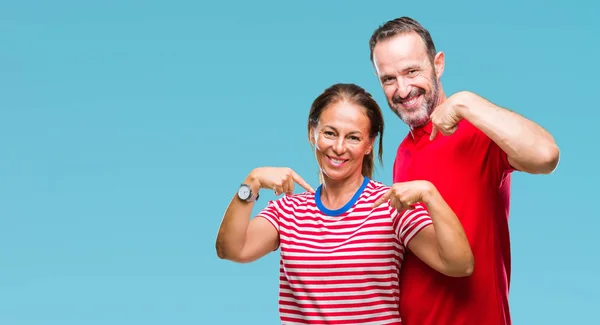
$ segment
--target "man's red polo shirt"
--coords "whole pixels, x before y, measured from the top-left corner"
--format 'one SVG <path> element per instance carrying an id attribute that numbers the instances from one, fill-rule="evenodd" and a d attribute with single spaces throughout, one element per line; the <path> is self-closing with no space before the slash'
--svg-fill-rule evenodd
<path id="1" fill-rule="evenodd" d="M 401 270 L 401 314 L 404 325 L 511 325 L 508 302 L 511 264 L 508 219 L 509 212 L 510 178 L 513 169 L 508 162 L 506 154 L 487 136 L 467 121 L 462 120 L 454 134 L 444 137 L 440 132 L 432 142 L 429 138 L 432 127 L 431 123 L 410 132 L 398 148 L 393 175 L 394 183 L 415 180 L 427 180 L 433 183 L 461 221 L 473 251 L 475 262 L 474 272 L 470 277 L 458 278 L 448 277 L 432 269 L 412 254 L 407 254 Z"/>

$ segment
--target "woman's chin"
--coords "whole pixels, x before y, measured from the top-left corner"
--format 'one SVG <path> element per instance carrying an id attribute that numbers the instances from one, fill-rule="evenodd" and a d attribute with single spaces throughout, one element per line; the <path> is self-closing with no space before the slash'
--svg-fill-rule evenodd
<path id="1" fill-rule="evenodd" d="M 339 182 L 344 181 L 352 177 L 353 175 L 350 170 L 343 169 L 345 170 L 331 169 L 326 168 L 321 170 L 324 178 L 326 178 L 330 181 L 332 181 Z"/>

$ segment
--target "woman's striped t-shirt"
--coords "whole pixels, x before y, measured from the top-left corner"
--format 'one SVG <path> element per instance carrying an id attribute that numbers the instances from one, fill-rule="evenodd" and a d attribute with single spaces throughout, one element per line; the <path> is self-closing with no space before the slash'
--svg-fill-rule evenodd
<path id="1" fill-rule="evenodd" d="M 418 203 L 413 210 L 405 210 L 400 214 L 386 202 L 373 210 L 373 203 L 391 188 L 365 177 L 362 186 L 345 206 L 337 210 L 327 210 L 320 201 L 320 186 L 314 195 L 308 192 L 283 197 L 270 203 L 257 217 L 264 217 L 278 230 L 280 238 L 280 278 L 279 311 L 282 324 L 401 324 L 401 312 L 399 308 L 399 272 L 405 251 L 411 239 L 421 230 L 432 222 L 424 206 Z"/>

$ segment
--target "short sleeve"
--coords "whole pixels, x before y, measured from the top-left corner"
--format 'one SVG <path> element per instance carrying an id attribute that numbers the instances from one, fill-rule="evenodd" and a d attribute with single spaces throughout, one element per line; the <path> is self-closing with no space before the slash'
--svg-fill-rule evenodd
<path id="1" fill-rule="evenodd" d="M 279 233 L 280 227 L 279 228 L 280 222 L 280 215 L 279 208 L 280 200 L 270 200 L 266 207 L 261 210 L 256 216 L 257 217 L 265 218 L 268 221 L 273 225 Z"/>
<path id="2" fill-rule="evenodd" d="M 493 157 L 493 161 L 497 164 L 497 168 L 498 172 L 502 175 L 512 172 L 516 170 L 510 163 L 508 159 L 508 155 L 494 142 L 490 140 L 490 156 Z"/>
<path id="3" fill-rule="evenodd" d="M 481 152 L 486 155 L 488 159 L 486 159 L 490 164 L 495 173 L 501 178 L 506 174 L 515 170 L 514 166 L 511 166 L 506 153 L 490 138 L 482 131 L 478 129 L 473 125 L 465 121 L 465 125 L 468 125 L 469 130 L 473 135 L 476 141 L 471 142 L 474 147 L 469 149 L 475 152 Z"/>
<path id="4" fill-rule="evenodd" d="M 394 207 L 390 207 L 392 215 L 393 225 L 396 234 L 403 245 L 407 248 L 411 239 L 423 229 L 427 226 L 432 224 L 432 220 L 426 208 L 421 203 L 414 204 L 415 208 L 411 210 L 403 210 L 400 214 Z"/>

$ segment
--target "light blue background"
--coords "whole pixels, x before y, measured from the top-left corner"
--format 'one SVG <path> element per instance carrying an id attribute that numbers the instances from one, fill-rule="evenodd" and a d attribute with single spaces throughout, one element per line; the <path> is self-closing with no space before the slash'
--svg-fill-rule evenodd
<path id="1" fill-rule="evenodd" d="M 78 324 L 277 324 L 278 256 L 276 252 L 253 264 L 241 265 L 217 259 L 213 245 L 222 214 L 241 181 L 252 168 L 264 165 L 290 166 L 316 187 L 318 170 L 306 140 L 306 119 L 310 103 L 323 89 L 336 82 L 354 82 L 371 91 L 384 109 L 387 125 L 385 140 L 385 165 L 377 170 L 377 179 L 389 184 L 396 147 L 408 130 L 388 109 L 368 58 L 368 38 L 379 24 L 401 15 L 413 16 L 430 29 L 438 49 L 446 52 L 446 69 L 442 79 L 447 93 L 470 89 L 541 124 L 553 133 L 563 153 L 558 170 L 551 176 L 514 175 L 511 215 L 513 274 L 510 299 L 514 324 L 592 324 L 600 306 L 598 272 L 597 151 L 599 26 L 599 2 L 502 1 L 486 4 L 480 1 L 308 1 L 199 2 L 195 1 L 48 1 L 4 0 L 0 5 L 0 324 Z M 275 196 L 265 191 L 257 209 Z"/>

